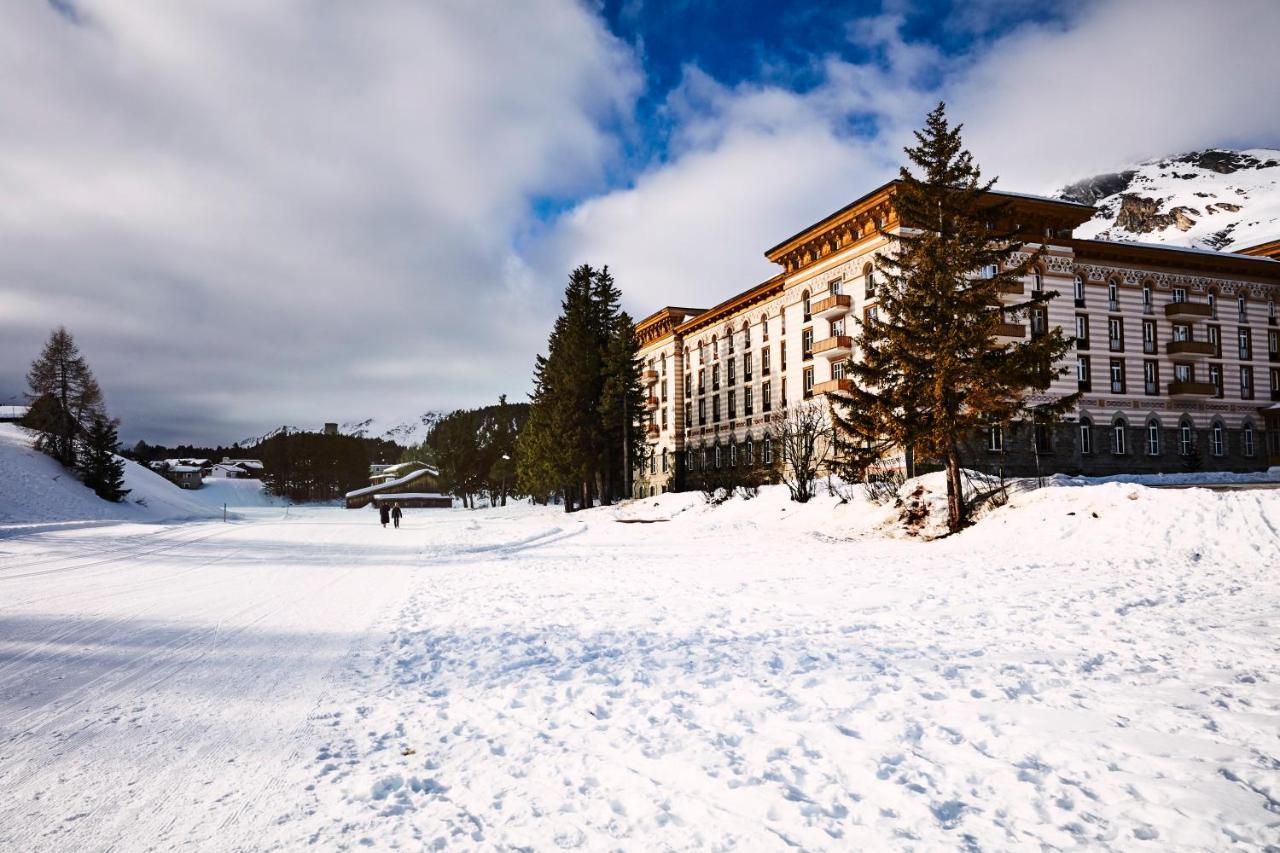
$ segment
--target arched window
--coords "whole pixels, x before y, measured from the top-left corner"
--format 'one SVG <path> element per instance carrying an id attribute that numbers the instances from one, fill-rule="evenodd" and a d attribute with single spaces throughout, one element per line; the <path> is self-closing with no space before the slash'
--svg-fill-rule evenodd
<path id="1" fill-rule="evenodd" d="M 1077 307 L 1084 307 L 1085 299 L 1085 293 L 1084 280 L 1082 276 L 1077 275 L 1074 279 L 1074 297 Z"/>
<path id="2" fill-rule="evenodd" d="M 873 265 L 868 263 L 863 266 L 864 288 L 864 298 L 869 299 L 876 297 L 876 283 L 874 273 Z"/>
<path id="3" fill-rule="evenodd" d="M 1083 455 L 1089 455 L 1093 453 L 1092 430 L 1092 424 L 1091 419 L 1087 417 L 1081 417 L 1079 424 L 1080 442 L 1080 450 Z"/>
<path id="4" fill-rule="evenodd" d="M 746 456 L 745 461 L 748 466 L 754 465 L 754 443 L 752 437 L 748 434 L 745 444 L 745 452 Z"/>
<path id="5" fill-rule="evenodd" d="M 1041 271 L 1037 269 L 1033 272 L 1032 279 L 1032 286 L 1033 292 L 1043 292 L 1043 277 Z"/>
<path id="6" fill-rule="evenodd" d="M 1210 289 L 1207 294 L 1207 304 L 1209 305 L 1211 318 L 1217 318 L 1217 313 L 1216 305 L 1217 299 L 1217 294 L 1214 289 Z"/>
<path id="7" fill-rule="evenodd" d="M 1148 456 L 1158 456 L 1160 453 L 1160 425 L 1157 419 L 1152 418 L 1147 422 L 1146 431 L 1146 451 Z"/>
<path id="8" fill-rule="evenodd" d="M 717 442 L 714 447 L 714 464 L 716 469 L 721 468 L 721 445 Z"/>
<path id="9" fill-rule="evenodd" d="M 1255 438 L 1253 426 L 1251 422 L 1246 421 L 1243 426 L 1241 432 L 1242 453 L 1246 457 L 1253 457 L 1255 452 Z"/>
<path id="10" fill-rule="evenodd" d="M 729 459 L 730 467 L 737 467 L 738 463 L 737 454 L 737 444 L 731 441 L 729 445 Z"/>
<path id="11" fill-rule="evenodd" d="M 1117 455 L 1125 455 L 1127 452 L 1127 423 L 1123 417 L 1116 419 L 1113 423 L 1113 453 Z"/>
<path id="12" fill-rule="evenodd" d="M 1145 284 L 1142 289 L 1142 296 L 1143 314 L 1149 314 L 1153 312 L 1153 292 L 1150 284 Z"/>
<path id="13" fill-rule="evenodd" d="M 807 289 L 802 292 L 803 314 L 803 320 L 807 322 L 811 317 L 811 306 L 810 293 Z"/>
<path id="14" fill-rule="evenodd" d="M 711 339 L 711 345 L 712 359 L 715 360 L 719 358 L 718 338 L 714 334 Z"/>
<path id="15" fill-rule="evenodd" d="M 1179 453 L 1183 456 L 1191 456 L 1194 451 L 1194 435 L 1192 426 L 1189 420 L 1184 419 L 1180 422 L 1179 429 Z"/>
<path id="16" fill-rule="evenodd" d="M 1220 457 L 1225 455 L 1225 428 L 1221 421 L 1215 420 L 1211 426 L 1211 451 L 1214 456 Z"/>
<path id="17" fill-rule="evenodd" d="M 725 332 L 725 339 L 728 354 L 733 354 L 735 351 L 734 335 L 731 327 L 726 327 Z"/>
<path id="18" fill-rule="evenodd" d="M 743 343 L 743 349 L 749 349 L 751 345 L 751 336 L 749 322 L 745 320 L 742 325 Z"/>
<path id="19" fill-rule="evenodd" d="M 1247 321 L 1248 317 L 1247 306 L 1247 296 L 1244 294 L 1237 296 L 1238 321 L 1243 323 Z"/>
<path id="20" fill-rule="evenodd" d="M 1118 283 L 1115 279 L 1108 281 L 1108 292 L 1109 310 L 1118 310 Z"/>
<path id="21" fill-rule="evenodd" d="M 769 339 L 769 331 L 767 315 L 761 315 L 760 323 L 762 330 L 762 341 L 766 343 Z"/>
<path id="22" fill-rule="evenodd" d="M 762 454 L 764 465 L 771 465 L 773 462 L 773 450 L 771 437 L 766 436 L 763 441 L 763 447 Z"/>

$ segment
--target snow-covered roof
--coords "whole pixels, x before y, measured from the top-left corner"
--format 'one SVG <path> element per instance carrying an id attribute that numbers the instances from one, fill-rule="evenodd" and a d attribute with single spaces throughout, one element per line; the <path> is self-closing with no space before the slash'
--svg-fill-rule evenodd
<path id="1" fill-rule="evenodd" d="M 170 465 L 168 470 L 171 472 L 184 473 L 199 473 L 202 469 L 201 467 L 197 466 L 178 464 L 180 465 Z"/>
<path id="2" fill-rule="evenodd" d="M 262 461 L 255 459 L 232 459 L 223 457 L 222 464 L 238 465 L 247 469 L 261 469 L 264 467 Z"/>
<path id="3" fill-rule="evenodd" d="M 439 493 L 391 493 L 375 494 L 374 499 L 381 499 L 398 500 L 405 499 L 429 499 L 450 498 L 450 496 Z"/>
<path id="4" fill-rule="evenodd" d="M 361 497 L 367 495 L 372 495 L 376 496 L 382 493 L 381 491 L 393 486 L 405 485 L 425 476 L 436 476 L 437 472 L 429 467 L 412 472 L 401 478 L 351 491 L 345 494 L 347 498 Z"/>

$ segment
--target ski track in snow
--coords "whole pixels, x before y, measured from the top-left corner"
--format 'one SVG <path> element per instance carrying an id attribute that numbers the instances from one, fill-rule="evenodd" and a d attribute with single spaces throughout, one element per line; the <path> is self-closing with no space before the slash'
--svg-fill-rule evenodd
<path id="1" fill-rule="evenodd" d="M 382 530 L 367 513 L 321 508 L 247 523 L 85 528 L 0 540 L 0 848 L 17 850 L 286 849 L 1035 849 L 1263 849 L 1280 841 L 1280 492 L 1157 491 L 1124 484 L 1032 491 L 962 535 L 930 544 L 884 537 L 875 527 L 885 512 L 865 505 L 787 504 L 776 489 L 711 510 L 687 495 L 570 515 L 541 508 L 410 513 L 404 530 Z M 627 514 L 666 523 L 617 524 Z"/>

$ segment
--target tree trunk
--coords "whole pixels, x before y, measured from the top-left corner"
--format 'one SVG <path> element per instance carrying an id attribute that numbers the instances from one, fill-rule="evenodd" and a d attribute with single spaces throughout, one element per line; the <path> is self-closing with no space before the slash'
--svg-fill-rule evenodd
<path id="1" fill-rule="evenodd" d="M 574 511 L 573 504 L 573 489 L 567 487 L 563 490 L 564 500 L 565 513 L 571 513 Z"/>
<path id="2" fill-rule="evenodd" d="M 960 472 L 960 463 L 958 449 L 954 441 L 948 446 L 946 461 L 947 477 L 948 521 L 949 531 L 953 533 L 959 531 L 964 525 L 967 520 L 967 514 L 964 502 L 963 487 Z"/>
<path id="3" fill-rule="evenodd" d="M 610 496 L 610 485 L 607 476 L 601 472 L 597 472 L 595 477 L 597 494 L 599 495 L 600 505 L 605 506 L 610 505 L 611 501 Z"/>

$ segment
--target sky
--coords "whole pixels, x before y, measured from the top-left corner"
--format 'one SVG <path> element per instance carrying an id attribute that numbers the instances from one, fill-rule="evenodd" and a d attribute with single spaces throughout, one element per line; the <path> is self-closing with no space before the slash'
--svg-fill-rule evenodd
<path id="1" fill-rule="evenodd" d="M 287 425 L 305 428 L 372 419 L 387 427 L 429 411 L 525 398 L 570 268 L 608 264 L 636 318 L 667 304 L 712 305 L 772 275 L 762 251 L 894 175 L 913 127 L 942 99 L 983 169 L 1006 190 L 1039 193 L 1140 160 L 1207 147 L 1280 147 L 1280 4 L 1272 0 L 1068 2 L 740 2 L 524 0 L 342 3 L 331 0 L 25 0 L 0 7 L 0 404 L 20 401 L 28 365 L 53 327 L 65 324 L 95 370 L 125 441 L 231 443 Z"/>

